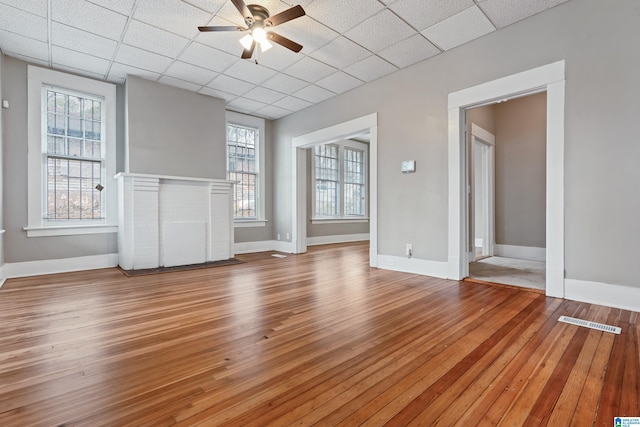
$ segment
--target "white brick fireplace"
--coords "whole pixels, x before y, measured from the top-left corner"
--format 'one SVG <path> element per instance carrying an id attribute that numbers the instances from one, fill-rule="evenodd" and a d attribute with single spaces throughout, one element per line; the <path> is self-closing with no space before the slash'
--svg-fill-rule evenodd
<path id="1" fill-rule="evenodd" d="M 126 270 L 141 269 L 203 263 L 210 261 L 225 260 L 233 257 L 233 239 L 232 181 L 129 173 L 121 173 L 116 176 L 119 188 L 119 230 L 118 239 L 119 265 Z"/>

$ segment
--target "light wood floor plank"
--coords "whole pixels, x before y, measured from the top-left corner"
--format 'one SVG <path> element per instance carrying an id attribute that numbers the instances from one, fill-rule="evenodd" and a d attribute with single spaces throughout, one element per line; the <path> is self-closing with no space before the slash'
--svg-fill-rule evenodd
<path id="1" fill-rule="evenodd" d="M 245 264 L 126 278 L 117 268 L 7 280 L 0 292 L 0 426 L 266 426 L 312 425 L 333 426 L 567 425 L 582 426 L 610 425 L 614 416 L 639 416 L 640 356 L 638 346 L 640 319 L 638 313 L 557 299 L 511 287 L 452 281 L 370 268 L 366 243 L 310 247 L 308 254 L 274 258 L 269 253 L 241 255 Z M 556 322 L 561 314 L 623 327 L 621 336 Z"/>

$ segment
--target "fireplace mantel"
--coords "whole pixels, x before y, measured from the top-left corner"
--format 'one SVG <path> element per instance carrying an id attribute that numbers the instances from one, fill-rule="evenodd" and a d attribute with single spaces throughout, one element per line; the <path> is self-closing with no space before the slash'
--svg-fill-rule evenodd
<path id="1" fill-rule="evenodd" d="M 120 173 L 116 175 L 119 191 L 119 224 L 118 245 L 120 266 L 126 270 L 141 269 L 203 263 L 210 261 L 225 260 L 233 257 L 233 181 L 224 180 L 132 173 Z"/>

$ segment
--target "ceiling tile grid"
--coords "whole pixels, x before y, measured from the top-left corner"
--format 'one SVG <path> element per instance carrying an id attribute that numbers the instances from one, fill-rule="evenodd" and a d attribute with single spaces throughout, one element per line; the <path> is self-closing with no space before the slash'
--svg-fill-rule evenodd
<path id="1" fill-rule="evenodd" d="M 230 0 L 0 0 L 0 50 L 3 54 L 33 63 L 69 71 L 121 84 L 132 75 L 222 99 L 230 109 L 271 119 L 280 118 L 434 56 L 567 1 L 562 0 L 252 0 L 247 2 L 267 7 L 271 16 L 300 4 L 306 15 L 267 29 L 304 46 L 298 54 L 274 42 L 271 49 L 263 52 L 257 47 L 251 60 L 240 59 L 243 48 L 238 41 L 246 32 L 199 32 L 197 27 L 202 25 L 245 26 L 244 19 Z"/>

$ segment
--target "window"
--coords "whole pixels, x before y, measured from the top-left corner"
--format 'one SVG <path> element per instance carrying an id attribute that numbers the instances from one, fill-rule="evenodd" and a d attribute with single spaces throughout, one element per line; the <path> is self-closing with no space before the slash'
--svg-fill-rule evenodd
<path id="1" fill-rule="evenodd" d="M 256 148 L 256 144 L 258 137 L 258 130 L 238 125 L 228 124 L 227 148 L 228 152 L 228 179 L 236 182 L 234 194 L 234 219 L 257 219 L 258 191 L 257 185 Z"/>
<path id="2" fill-rule="evenodd" d="M 40 236 L 117 232 L 116 182 L 113 177 L 115 173 L 115 85 L 29 65 L 28 70 L 28 225 L 25 229 L 29 237 Z"/>
<path id="3" fill-rule="evenodd" d="M 354 141 L 346 141 L 340 144 L 315 145 L 313 155 L 313 193 L 313 221 L 332 220 L 366 219 L 367 213 L 367 156 L 368 148 L 366 144 Z"/>
<path id="4" fill-rule="evenodd" d="M 43 87 L 46 129 L 43 136 L 46 141 L 43 142 L 46 171 L 45 195 L 46 207 L 43 218 L 50 220 L 69 220 L 100 219 L 104 217 L 102 196 L 103 182 L 104 145 L 102 127 L 103 120 L 102 113 L 103 100 L 75 94 L 62 89 L 51 87 Z"/>
<path id="5" fill-rule="evenodd" d="M 234 212 L 235 226 L 266 226 L 265 212 L 264 156 L 264 143 L 265 123 L 264 119 L 231 112 L 227 112 L 227 175 L 228 179 L 236 182 L 234 189 Z"/>

